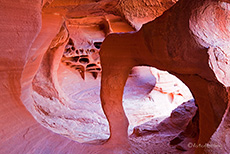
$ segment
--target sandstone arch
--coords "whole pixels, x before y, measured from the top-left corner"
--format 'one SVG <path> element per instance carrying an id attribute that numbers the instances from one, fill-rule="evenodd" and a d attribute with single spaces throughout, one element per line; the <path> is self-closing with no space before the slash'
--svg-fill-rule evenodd
<path id="1" fill-rule="evenodd" d="M 224 35 L 229 39 L 229 29 L 220 27 L 217 21 L 224 21 L 224 27 L 228 26 L 230 21 L 228 17 L 229 13 L 229 4 L 212 0 L 203 0 L 199 1 L 187 0 L 181 0 L 162 15 L 153 21 L 146 24 L 136 33 L 116 34 L 109 35 L 104 41 L 100 52 L 102 69 L 101 96 L 102 106 L 110 124 L 110 138 L 108 143 L 124 144 L 128 142 L 127 129 L 128 125 L 128 121 L 123 110 L 122 103 L 122 97 L 124 86 L 128 77 L 128 73 L 132 67 L 140 65 L 149 65 L 160 69 L 169 71 L 183 81 L 191 90 L 199 107 L 199 127 L 200 131 L 198 143 L 203 144 L 207 143 L 212 135 L 216 130 L 219 125 L 226 110 L 229 101 L 228 90 L 225 80 L 227 80 L 227 74 L 221 79 L 210 64 L 216 61 L 209 55 L 213 52 L 213 48 L 220 49 L 225 53 L 229 53 L 228 42 L 223 38 L 222 44 L 217 42 Z M 213 27 L 217 32 L 213 34 L 211 29 L 205 27 L 205 23 L 209 23 L 213 18 L 216 20 Z M 198 153 L 204 149 L 198 147 L 197 151 Z M 203 30 L 204 35 L 198 33 Z M 208 16 L 211 10 L 213 15 Z M 228 74 L 226 69 L 222 71 Z M 215 60 L 218 61 L 218 56 Z"/>

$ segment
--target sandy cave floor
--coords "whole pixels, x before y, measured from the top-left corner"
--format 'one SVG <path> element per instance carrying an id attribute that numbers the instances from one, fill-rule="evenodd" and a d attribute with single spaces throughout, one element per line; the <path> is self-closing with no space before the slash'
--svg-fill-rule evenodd
<path id="1" fill-rule="evenodd" d="M 157 130 L 157 125 L 171 115 L 172 110 L 182 103 L 175 103 L 173 104 L 169 102 L 167 95 L 160 93 L 159 91 L 153 90 L 156 80 L 150 72 L 144 70 L 139 74 L 131 75 L 128 80 L 125 89 L 123 99 L 124 108 L 130 123 L 129 130 L 131 144 L 133 153 L 140 153 L 138 154 L 147 153 L 152 154 L 187 153 L 193 153 L 194 149 L 182 144 L 182 146 L 186 151 L 179 150 L 174 146 L 169 145 L 170 141 L 178 135 L 181 130 L 171 129 L 172 126 L 162 125 L 158 128 L 166 127 L 161 131 Z M 95 80 L 90 74 L 86 74 L 85 80 L 83 80 L 78 72 L 67 67 L 61 63 L 58 72 L 59 83 L 63 91 L 67 94 L 71 101 L 71 103 L 82 103 L 77 107 L 84 110 L 92 110 L 98 114 L 96 116 L 84 115 L 81 122 L 83 126 L 77 131 L 80 135 L 76 135 L 73 139 L 77 141 L 95 143 L 101 139 L 105 139 L 109 137 L 108 124 L 103 113 L 100 103 L 100 76 Z M 136 135 L 131 135 L 135 126 L 139 126 L 137 130 L 141 132 L 139 137 Z M 92 124 L 90 126 L 89 121 L 83 119 L 91 119 L 92 123 L 96 122 L 103 123 L 101 126 Z M 97 116 L 99 116 L 104 120 L 98 120 Z M 90 129 L 94 129 L 94 131 L 86 131 Z M 97 128 L 102 127 L 104 128 Z"/>

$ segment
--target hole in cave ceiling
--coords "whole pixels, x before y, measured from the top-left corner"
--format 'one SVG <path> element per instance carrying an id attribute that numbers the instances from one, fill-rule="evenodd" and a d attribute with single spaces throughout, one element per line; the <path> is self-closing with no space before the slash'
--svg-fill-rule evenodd
<path id="1" fill-rule="evenodd" d="M 94 46 L 98 49 L 100 49 L 102 42 L 94 42 Z"/>

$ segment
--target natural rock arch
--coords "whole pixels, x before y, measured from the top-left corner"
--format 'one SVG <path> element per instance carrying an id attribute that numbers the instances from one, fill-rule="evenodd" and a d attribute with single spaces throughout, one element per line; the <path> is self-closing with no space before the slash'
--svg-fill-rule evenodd
<path id="1" fill-rule="evenodd" d="M 224 19 L 228 19 L 224 22 L 225 26 L 229 24 L 228 14 L 229 15 L 228 3 L 211 0 L 203 0 L 199 1 L 189 0 L 181 0 L 162 15 L 153 21 L 146 24 L 136 33 L 116 34 L 109 35 L 104 41 L 100 52 L 102 69 L 101 94 L 101 98 L 103 109 L 106 115 L 110 125 L 110 138 L 107 144 L 118 144 L 124 146 L 128 144 L 128 136 L 127 132 L 128 122 L 122 106 L 122 97 L 124 88 L 129 72 L 132 67 L 140 65 L 149 65 L 160 69 L 169 71 L 183 81 L 191 90 L 199 107 L 199 127 L 200 131 L 198 143 L 203 145 L 208 142 L 210 138 L 219 125 L 226 110 L 229 101 L 228 94 L 228 88 L 216 78 L 217 74 L 209 64 L 215 62 L 211 56 L 213 48 L 230 49 L 226 47 L 229 42 L 221 44 L 215 43 L 225 33 L 229 39 L 229 29 L 221 27 L 215 23 L 217 34 L 213 37 L 211 30 L 203 24 L 196 26 L 203 19 L 207 23 L 214 18 L 218 21 Z M 214 12 L 215 16 L 207 16 L 210 10 Z M 196 33 L 203 30 L 205 37 Z M 197 150 L 198 154 L 204 148 L 198 148 Z M 215 60 L 218 61 L 218 56 Z"/>

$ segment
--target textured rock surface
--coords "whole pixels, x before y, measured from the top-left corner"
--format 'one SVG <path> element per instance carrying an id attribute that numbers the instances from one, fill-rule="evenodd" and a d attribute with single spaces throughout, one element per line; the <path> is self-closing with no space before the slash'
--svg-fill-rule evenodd
<path id="1" fill-rule="evenodd" d="M 62 62 L 64 63 L 71 68 L 78 71 L 83 79 L 85 79 L 85 74 L 87 73 L 91 73 L 94 78 L 96 79 L 98 75 L 99 73 L 100 75 L 101 69 L 100 63 L 99 50 L 95 47 L 91 46 L 91 48 L 85 49 L 87 50 L 81 48 L 79 49 L 76 48 L 72 39 L 70 38 L 67 45 L 66 44 L 64 55 L 63 53 Z"/>
<path id="2" fill-rule="evenodd" d="M 212 137 L 210 141 L 205 145 L 206 147 L 206 152 L 209 153 L 214 153 L 214 152 L 219 154 L 224 153 L 229 153 L 230 149 L 229 144 L 230 146 L 230 138 L 229 131 L 230 127 L 229 124 L 230 124 L 229 117 L 230 119 L 229 110 L 229 104 L 225 114 L 219 127 Z"/>
<path id="3" fill-rule="evenodd" d="M 169 0 L 142 0 L 138 1 L 132 0 L 120 0 L 119 3 L 121 10 L 121 11 L 125 16 L 126 19 L 138 30 L 141 28 L 142 24 L 146 23 L 153 20 L 154 19 L 159 16 L 166 10 L 170 8 L 178 0 L 167 1 Z"/>

